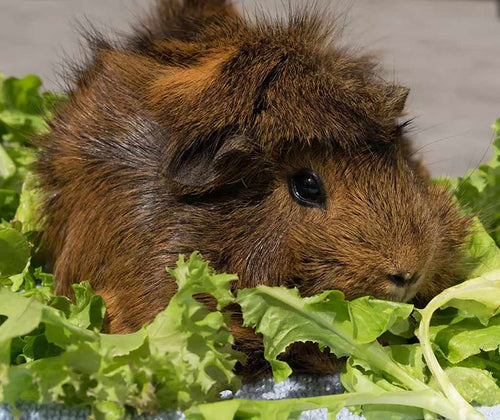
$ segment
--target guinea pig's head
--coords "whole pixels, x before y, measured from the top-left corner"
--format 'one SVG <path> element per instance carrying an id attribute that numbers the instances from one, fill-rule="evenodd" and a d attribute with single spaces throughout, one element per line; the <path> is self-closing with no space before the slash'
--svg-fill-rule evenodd
<path id="1" fill-rule="evenodd" d="M 292 16 L 288 22 L 246 22 L 220 0 L 202 13 L 197 9 L 183 9 L 182 13 L 189 13 L 189 31 L 183 32 L 180 24 L 170 32 L 150 32 L 135 40 L 135 53 L 152 62 L 139 71 L 146 87 L 141 99 L 168 137 L 160 157 L 162 176 L 174 200 L 169 209 L 174 251 L 185 252 L 199 248 L 220 270 L 238 273 L 240 288 L 262 284 L 296 286 L 304 296 L 328 289 L 340 289 L 350 298 L 367 295 L 404 302 L 418 296 L 425 300 L 454 283 L 460 272 L 460 252 L 469 224 L 446 191 L 433 183 L 413 152 L 401 120 L 408 90 L 380 79 L 371 59 L 335 46 L 329 38 L 328 24 L 317 17 L 301 14 Z M 180 9 L 166 19 L 179 19 Z"/>
<path id="2" fill-rule="evenodd" d="M 313 153 L 291 158 L 287 166 L 286 190 L 282 192 L 281 200 L 288 196 L 296 205 L 288 215 L 288 241 L 291 252 L 294 256 L 292 284 L 296 284 L 304 295 L 311 295 L 325 289 L 340 289 L 350 298 L 368 295 L 391 300 L 407 301 L 418 295 L 423 303 L 459 279 L 460 249 L 466 232 L 467 220 L 462 219 L 447 193 L 441 188 L 431 183 L 422 169 L 409 159 L 404 139 L 397 139 L 392 143 L 350 155 L 340 150 L 322 159 Z"/>

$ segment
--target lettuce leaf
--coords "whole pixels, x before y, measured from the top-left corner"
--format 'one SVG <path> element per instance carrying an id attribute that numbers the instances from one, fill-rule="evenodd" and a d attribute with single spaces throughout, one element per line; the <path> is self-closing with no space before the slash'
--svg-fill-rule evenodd
<path id="1" fill-rule="evenodd" d="M 291 418 L 296 418 L 304 411 L 325 408 L 329 414 L 329 418 L 334 418 L 343 406 L 374 405 L 381 408 L 385 407 L 401 407 L 406 416 L 408 406 L 417 407 L 424 409 L 435 407 L 441 403 L 433 392 L 423 391 L 402 391 L 355 393 L 349 393 L 315 397 L 274 400 L 255 400 L 235 399 L 195 406 L 186 412 L 186 420 L 217 420 L 250 419 L 283 420 Z M 394 417 L 394 411 L 390 411 L 391 417 L 377 417 L 384 420 L 390 418 L 394 419 L 399 418 L 409 419 L 411 417 Z M 453 408 L 449 406 L 447 414 L 453 413 Z"/>
<path id="2" fill-rule="evenodd" d="M 0 225 L 0 254 L 2 257 L 0 260 L 0 279 L 8 277 L 22 272 L 29 260 L 31 253 L 30 248 L 30 244 L 22 233 L 13 228 L 7 227 Z"/>
<path id="3" fill-rule="evenodd" d="M 375 339 L 388 329 L 396 322 L 409 316 L 413 308 L 410 304 L 380 301 L 369 298 L 361 298 L 348 303 L 340 291 L 330 291 L 308 298 L 301 298 L 297 289 L 275 288 L 260 286 L 253 289 L 243 289 L 238 292 L 238 302 L 242 308 L 244 319 L 244 325 L 255 327 L 256 332 L 263 334 L 264 339 L 265 357 L 271 365 L 275 380 L 280 381 L 291 375 L 291 368 L 283 361 L 277 360 L 277 356 L 283 352 L 287 346 L 296 341 L 314 341 L 322 347 L 328 346 L 337 357 L 353 355 L 363 361 L 368 354 L 379 367 L 390 363 L 390 359 Z M 413 382 L 409 374 L 394 364 L 394 376 L 400 379 L 404 377 L 409 384 Z"/>
<path id="4" fill-rule="evenodd" d="M 500 389 L 491 372 L 483 369 L 462 367 L 458 366 L 451 366 L 444 369 L 444 372 L 462 396 L 468 401 L 473 402 L 478 405 L 489 406 L 493 406 L 500 403 Z"/>
<path id="5" fill-rule="evenodd" d="M 466 245 L 467 254 L 465 263 L 473 268 L 469 271 L 469 277 L 472 278 L 476 277 L 494 270 L 500 269 L 500 249 L 497 245 L 492 236 L 489 235 L 477 217 L 473 221 L 472 232 Z"/>
<path id="6" fill-rule="evenodd" d="M 458 315 L 447 317 L 440 317 L 438 322 L 432 322 L 430 328 L 431 339 L 438 347 L 442 355 L 450 362 L 454 364 L 458 363 L 474 355 L 484 352 L 493 351 L 497 350 L 500 342 L 500 315 L 496 315 L 487 321 L 487 325 L 483 325 L 478 318 L 465 318 Z"/>
<path id="7" fill-rule="evenodd" d="M 458 314 L 466 318 L 476 317 L 480 322 L 480 324 L 485 326 L 489 325 L 490 320 L 500 313 L 500 269 L 448 289 L 431 300 L 425 308 L 419 311 L 421 319 L 417 333 L 427 365 L 430 370 L 440 389 L 455 406 L 460 413 L 468 412 L 470 407 L 465 400 L 466 395 L 461 395 L 456 388 L 439 363 L 433 351 L 430 330 L 431 319 L 435 311 L 452 307 L 458 309 Z M 485 344 L 481 334 L 476 333 L 474 349 L 478 344 L 478 340 L 483 341 L 479 345 L 479 349 L 484 345 L 486 350 L 496 349 L 500 344 L 500 334 L 489 337 Z M 469 347 L 469 353 L 476 354 L 475 350 L 471 352 Z M 500 403 L 499 399 L 494 403 Z"/>
<path id="8" fill-rule="evenodd" d="M 126 406 L 151 412 L 167 408 L 185 408 L 195 403 L 218 400 L 221 390 L 238 389 L 239 381 L 233 372 L 234 364 L 242 357 L 231 348 L 233 340 L 228 328 L 227 319 L 220 311 L 210 312 L 192 296 L 201 293 L 212 293 L 221 306 L 231 302 L 230 282 L 236 278 L 231 275 L 216 275 L 196 252 L 186 261 L 180 256 L 177 268 L 170 273 L 177 279 L 178 292 L 164 311 L 159 314 L 151 324 L 134 333 L 125 335 L 110 335 L 99 333 L 104 317 L 104 301 L 98 296 L 94 295 L 88 283 L 74 285 L 76 305 L 61 296 L 49 298 L 35 287 L 24 293 L 15 293 L 5 286 L 0 289 L 0 400 L 13 405 L 22 400 L 92 406 L 94 415 L 109 418 L 122 418 Z M 45 287 L 52 288 L 49 279 Z"/>
<path id="9" fill-rule="evenodd" d="M 450 180 L 455 192 L 455 195 L 461 204 L 470 212 L 479 216 L 479 219 L 486 230 L 492 237 L 498 246 L 500 246 L 500 117 L 492 127 L 497 136 L 493 144 L 493 156 L 489 162 L 481 165 L 464 176 L 455 180 Z"/>
<path id="10" fill-rule="evenodd" d="M 379 394 L 385 391 L 402 392 L 406 390 L 419 392 L 423 390 L 426 398 L 430 397 L 435 403 L 434 411 L 444 416 L 450 416 L 452 405 L 423 381 L 419 379 L 414 366 L 398 362 L 376 339 L 397 322 L 408 317 L 413 309 L 412 305 L 378 300 L 370 298 L 362 298 L 349 302 L 345 301 L 341 292 L 337 291 L 327 292 L 308 298 L 301 298 L 296 289 L 274 288 L 260 286 L 252 289 L 245 289 L 238 292 L 238 302 L 242 308 L 245 325 L 254 327 L 264 338 L 265 357 L 271 365 L 275 380 L 279 381 L 284 379 L 292 372 L 286 362 L 276 359 L 290 343 L 301 341 L 310 341 L 318 343 L 322 347 L 328 347 L 337 357 L 350 356 L 351 366 L 360 366 L 363 370 L 370 369 L 377 376 L 377 380 L 364 380 L 364 376 L 351 372 L 350 378 L 353 391 Z M 414 413 L 414 409 L 402 407 L 402 411 L 407 415 L 409 410 Z M 427 400 L 419 402 L 419 407 L 427 405 Z M 364 381 L 364 386 L 359 387 L 359 381 Z M 474 418 L 472 407 L 469 414 Z"/>
<path id="11" fill-rule="evenodd" d="M 299 341 L 312 341 L 330 349 L 337 357 L 349 356 L 342 378 L 345 389 L 354 394 L 371 394 L 373 398 L 363 404 L 363 413 L 369 419 L 396 418 L 434 418 L 437 414 L 454 419 L 483 418 L 468 403 L 500 404 L 500 392 L 492 373 L 478 366 L 454 365 L 487 352 L 493 363 L 500 363 L 498 352 L 500 341 L 497 325 L 500 312 L 500 271 L 495 271 L 448 289 L 433 299 L 425 309 L 415 311 L 421 317 L 417 335 L 420 343 L 411 345 L 395 345 L 383 348 L 376 339 L 413 312 L 412 305 L 362 298 L 347 303 L 339 291 L 327 292 L 308 298 L 301 298 L 296 290 L 263 286 L 238 291 L 238 302 L 242 308 L 245 325 L 255 327 L 257 332 L 263 334 L 266 359 L 270 362 L 276 380 L 284 380 L 291 372 L 289 366 L 277 357 L 292 343 Z M 414 401 L 396 405 L 385 403 L 376 398 L 394 392 L 403 397 L 408 392 L 423 392 L 426 401 Z M 439 323 L 430 327 L 432 316 L 439 310 Z M 434 350 L 447 359 L 442 369 Z M 427 405 L 430 398 L 433 402 L 432 406 Z M 448 319 L 443 311 L 447 311 Z"/>
<path id="12" fill-rule="evenodd" d="M 19 203 L 19 195 L 30 166 L 35 160 L 35 151 L 31 144 L 30 139 L 33 134 L 45 134 L 49 132 L 48 120 L 53 117 L 53 111 L 56 106 L 65 100 L 65 96 L 61 94 L 55 94 L 47 92 L 40 93 L 41 83 L 40 79 L 32 74 L 20 79 L 12 77 L 6 78 L 0 73 L 0 219 L 9 220 L 13 218 Z"/>

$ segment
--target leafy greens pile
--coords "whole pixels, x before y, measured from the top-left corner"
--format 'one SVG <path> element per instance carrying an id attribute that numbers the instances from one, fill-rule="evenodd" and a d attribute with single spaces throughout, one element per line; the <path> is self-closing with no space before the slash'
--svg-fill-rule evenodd
<path id="1" fill-rule="evenodd" d="M 500 170 L 500 120 L 493 126 L 497 133 L 492 160 L 467 174 L 464 178 L 437 180 L 452 189 L 466 211 L 478 214 L 467 249 L 471 267 L 470 280 L 449 289 L 434 298 L 425 309 L 419 310 L 410 305 L 364 297 L 348 302 L 340 291 L 327 291 L 309 298 L 302 298 L 295 289 L 261 287 L 240 290 L 235 298 L 229 290 L 233 275 L 215 274 L 197 252 L 186 260 L 181 256 L 175 269 L 169 271 L 177 281 L 178 291 L 166 308 L 153 322 L 131 335 L 101 334 L 106 304 L 85 282 L 74 286 L 76 302 L 55 295 L 52 275 L 43 272 L 43 263 L 37 256 L 39 222 L 36 216 L 40 193 L 28 167 L 34 160 L 34 149 L 26 138 L 32 134 L 46 134 L 53 106 L 65 98 L 49 93 L 39 94 L 40 80 L 34 76 L 17 79 L 0 77 L 0 321 L 0 401 L 16 407 L 16 402 L 60 403 L 70 406 L 90 406 L 95 418 L 122 418 L 129 407 L 147 413 L 165 409 L 184 409 L 188 419 L 219 419 L 248 418 L 284 419 L 310 409 L 325 408 L 333 415 L 345 406 L 361 411 L 369 419 L 404 418 L 435 418 L 439 415 L 453 419 L 478 419 L 482 416 L 470 405 L 500 405 Z M 243 357 L 233 350 L 227 317 L 220 309 L 232 302 L 238 302 L 242 308 L 245 323 L 263 335 L 266 357 L 278 382 L 291 374 L 291 368 L 277 357 L 294 341 L 313 341 L 348 360 L 340 379 L 348 392 L 338 395 L 270 401 L 234 399 L 218 401 L 222 390 L 237 390 L 240 382 L 233 372 L 236 362 Z M 193 297 L 200 293 L 210 293 L 218 300 L 218 311 L 210 312 Z"/>

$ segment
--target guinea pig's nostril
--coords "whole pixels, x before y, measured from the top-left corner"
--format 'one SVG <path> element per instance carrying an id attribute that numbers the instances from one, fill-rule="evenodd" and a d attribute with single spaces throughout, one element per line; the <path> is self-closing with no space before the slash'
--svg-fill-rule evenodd
<path id="1" fill-rule="evenodd" d="M 417 273 L 412 273 L 408 271 L 400 271 L 394 274 L 388 274 L 387 277 L 392 282 L 398 287 L 402 287 L 413 284 L 414 283 L 419 280 L 420 275 Z"/>

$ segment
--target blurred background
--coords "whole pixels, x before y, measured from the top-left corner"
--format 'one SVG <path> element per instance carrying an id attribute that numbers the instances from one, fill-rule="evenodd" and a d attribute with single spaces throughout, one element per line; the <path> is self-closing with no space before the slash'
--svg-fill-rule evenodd
<path id="1" fill-rule="evenodd" d="M 379 54 L 386 80 L 397 82 L 411 89 L 408 105 L 409 116 L 415 117 L 412 134 L 433 175 L 461 175 L 490 157 L 493 138 L 491 125 L 500 115 L 500 0 L 313 0 L 318 4 L 342 15 L 341 22 L 346 24 L 342 43 Z M 66 57 L 74 58 L 80 56 L 78 22 L 87 19 L 108 34 L 114 30 L 125 32 L 155 0 L 0 0 L 0 72 L 20 77 L 30 73 L 38 74 L 44 82 L 45 89 L 57 90 L 61 85 L 60 69 Z M 290 0 L 234 0 L 240 9 L 251 15 L 258 10 L 283 16 Z M 304 6 L 304 0 L 290 1 Z"/>

